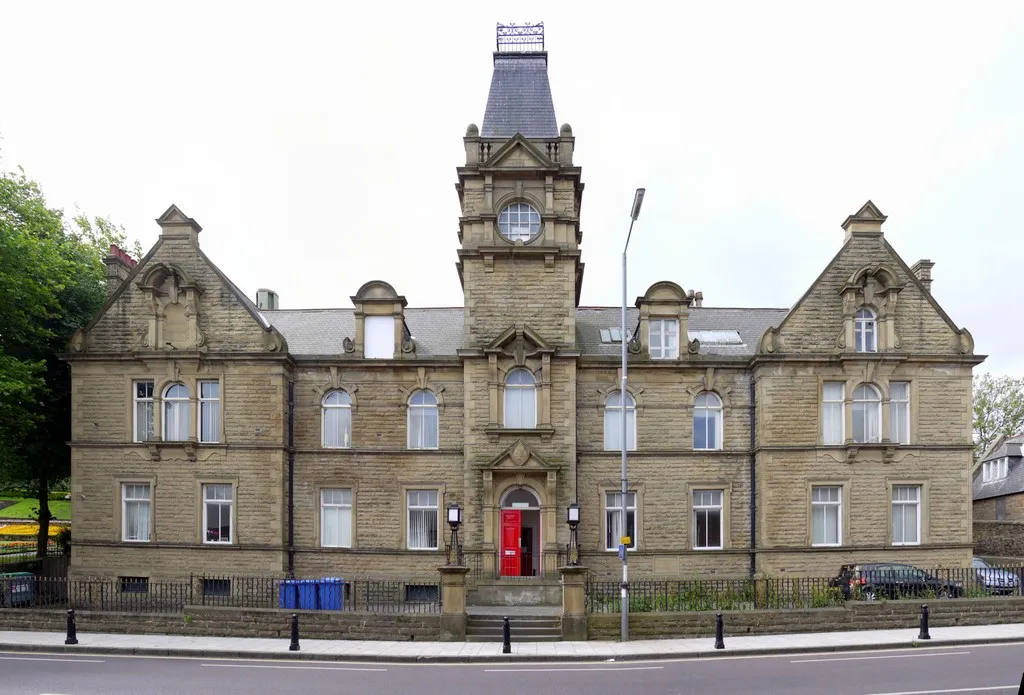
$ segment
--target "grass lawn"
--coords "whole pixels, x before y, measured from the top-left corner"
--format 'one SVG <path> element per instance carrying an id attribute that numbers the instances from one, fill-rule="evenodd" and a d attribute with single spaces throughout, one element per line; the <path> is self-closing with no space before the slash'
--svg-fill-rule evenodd
<path id="1" fill-rule="evenodd" d="M 3 507 L 0 511 L 0 520 L 7 519 L 21 519 L 36 518 L 33 510 L 38 508 L 38 500 L 32 499 L 0 498 L 0 502 L 15 502 L 11 505 Z M 71 503 L 67 500 L 50 500 L 49 505 L 51 515 L 60 520 L 70 520 L 71 510 Z"/>

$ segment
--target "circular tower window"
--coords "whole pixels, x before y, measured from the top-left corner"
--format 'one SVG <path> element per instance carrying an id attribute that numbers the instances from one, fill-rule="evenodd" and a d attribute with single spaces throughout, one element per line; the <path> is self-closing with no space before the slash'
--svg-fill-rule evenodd
<path id="1" fill-rule="evenodd" d="M 539 212 L 529 204 L 520 202 L 511 204 L 502 210 L 498 219 L 499 231 L 504 238 L 510 241 L 528 241 L 536 237 L 540 232 L 541 221 Z"/>

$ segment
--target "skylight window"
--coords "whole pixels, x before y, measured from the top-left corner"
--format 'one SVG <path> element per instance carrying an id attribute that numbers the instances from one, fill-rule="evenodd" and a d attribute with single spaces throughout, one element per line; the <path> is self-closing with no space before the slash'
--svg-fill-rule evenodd
<path id="1" fill-rule="evenodd" d="M 621 328 L 605 328 L 600 330 L 601 338 L 601 343 L 621 343 Z M 627 342 L 632 339 L 633 335 L 632 330 L 627 329 Z"/>
<path id="2" fill-rule="evenodd" d="M 689 340 L 697 340 L 704 345 L 742 345 L 743 342 L 737 330 L 696 330 L 687 332 Z"/>

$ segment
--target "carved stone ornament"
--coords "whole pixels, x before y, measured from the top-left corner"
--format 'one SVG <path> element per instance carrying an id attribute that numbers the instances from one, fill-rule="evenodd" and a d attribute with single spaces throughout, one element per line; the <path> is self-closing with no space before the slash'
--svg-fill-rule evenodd
<path id="1" fill-rule="evenodd" d="M 639 341 L 635 335 L 627 344 L 627 349 L 629 353 L 635 355 L 641 353 L 641 346 Z"/>
<path id="2" fill-rule="evenodd" d="M 887 446 L 883 449 L 882 454 L 883 464 L 892 464 L 895 458 L 897 450 L 895 446 Z"/>
<path id="3" fill-rule="evenodd" d="M 151 461 L 157 462 L 161 460 L 160 449 L 158 443 L 152 441 L 148 441 L 144 443 L 146 447 L 149 452 Z"/>
<path id="4" fill-rule="evenodd" d="M 855 446 L 852 446 L 847 449 L 846 456 L 846 464 L 852 464 L 856 458 L 859 448 Z"/>
<path id="5" fill-rule="evenodd" d="M 189 462 L 196 462 L 197 458 L 196 453 L 196 443 L 191 441 L 187 441 L 182 443 L 183 447 L 186 457 Z"/>
<path id="6" fill-rule="evenodd" d="M 413 353 L 415 350 L 415 342 L 411 338 L 403 340 L 402 344 L 401 349 L 403 353 Z"/>
<path id="7" fill-rule="evenodd" d="M 778 341 L 778 328 L 774 327 L 769 327 L 761 338 L 759 347 L 761 353 L 773 353 L 779 348 Z"/>
<path id="8" fill-rule="evenodd" d="M 695 338 L 687 343 L 687 353 L 694 355 L 699 354 L 700 348 L 700 344 L 699 340 Z"/>
<path id="9" fill-rule="evenodd" d="M 529 458 L 529 452 L 523 442 L 519 440 L 514 446 L 510 452 L 509 455 L 510 460 L 517 466 L 523 466 Z"/>
<path id="10" fill-rule="evenodd" d="M 355 353 L 355 344 L 353 340 L 349 337 L 345 337 L 342 342 L 343 351 L 346 353 Z"/>

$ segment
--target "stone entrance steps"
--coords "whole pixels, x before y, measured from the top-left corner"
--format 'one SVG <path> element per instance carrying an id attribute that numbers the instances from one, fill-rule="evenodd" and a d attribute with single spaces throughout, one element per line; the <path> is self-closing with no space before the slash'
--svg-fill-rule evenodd
<path id="1" fill-rule="evenodd" d="M 511 642 L 545 642 L 561 640 L 561 616 L 541 615 L 517 615 L 513 614 L 509 616 L 510 624 Z M 467 642 L 503 642 L 503 615 L 479 615 L 469 614 L 467 618 L 467 629 L 466 638 Z"/>

